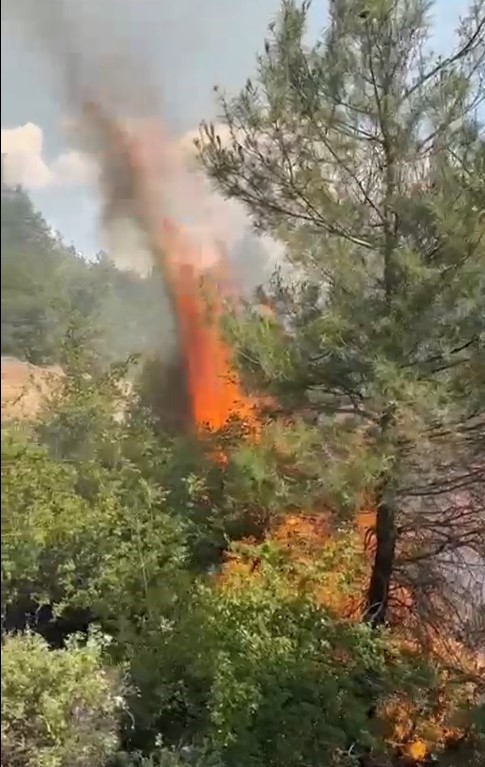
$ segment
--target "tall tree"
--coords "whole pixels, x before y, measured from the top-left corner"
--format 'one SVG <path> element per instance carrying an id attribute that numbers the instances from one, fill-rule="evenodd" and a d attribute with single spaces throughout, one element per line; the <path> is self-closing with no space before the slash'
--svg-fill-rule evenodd
<path id="1" fill-rule="evenodd" d="M 451 597 L 451 579 L 468 588 L 469 578 L 455 578 L 460 559 L 483 566 L 485 387 L 485 139 L 482 122 L 485 97 L 485 3 L 475 1 L 457 31 L 457 48 L 447 57 L 431 53 L 430 3 L 422 0 L 339 0 L 331 3 L 329 25 L 315 45 L 307 44 L 306 23 L 309 4 L 286 1 L 258 60 L 257 83 L 250 80 L 236 98 L 220 97 L 225 128 L 203 124 L 198 144 L 203 163 L 224 193 L 245 203 L 257 227 L 285 242 L 288 260 L 296 267 L 291 280 L 280 281 L 276 291 L 285 327 L 250 313 L 234 330 L 242 365 L 294 411 L 309 407 L 319 415 L 317 434 L 321 447 L 313 469 L 323 488 L 335 487 L 335 463 L 340 467 L 340 486 L 346 493 L 371 485 L 376 503 L 375 556 L 368 590 L 366 616 L 374 626 L 386 621 L 394 586 L 401 582 L 412 592 L 415 608 L 437 611 L 436 592 L 456 607 L 456 593 Z"/>

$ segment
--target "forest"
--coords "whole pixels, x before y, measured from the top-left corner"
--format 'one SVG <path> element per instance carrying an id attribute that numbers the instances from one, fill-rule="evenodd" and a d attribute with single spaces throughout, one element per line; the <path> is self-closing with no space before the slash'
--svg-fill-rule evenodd
<path id="1" fill-rule="evenodd" d="M 282 245 L 282 257 L 270 279 L 241 296 L 216 242 L 212 264 L 198 271 L 189 232 L 151 205 L 152 176 L 159 165 L 153 126 L 125 132 L 90 103 L 86 115 L 112 147 L 102 160 L 106 210 L 115 210 L 120 193 L 113 168 L 122 166 L 129 181 L 131 212 L 144 232 L 154 267 L 148 275 L 118 269 L 108 253 L 88 262 L 49 228 L 23 188 L 1 184 L 2 357 L 59 368 L 34 417 L 19 419 L 2 411 L 2 766 L 14 767 L 483 767 L 485 755 L 485 3 L 475 0 L 461 21 L 451 53 L 441 57 L 431 51 L 430 3 L 420 0 L 335 0 L 318 41 L 307 41 L 308 1 L 285 0 L 241 92 L 214 91 L 222 121 L 202 124 L 194 145 L 199 167 L 221 195 L 244 205 L 255 232 L 237 245 L 237 259 L 255 262 L 260 234 Z"/>

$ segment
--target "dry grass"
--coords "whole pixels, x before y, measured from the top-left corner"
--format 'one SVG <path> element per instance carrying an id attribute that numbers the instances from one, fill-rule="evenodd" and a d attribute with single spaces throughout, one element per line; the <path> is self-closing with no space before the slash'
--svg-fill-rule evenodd
<path id="1" fill-rule="evenodd" d="M 33 420 L 39 413 L 43 398 L 62 374 L 62 370 L 57 366 L 53 366 L 42 368 L 12 357 L 1 357 L 1 415 L 2 421 L 9 420 Z"/>

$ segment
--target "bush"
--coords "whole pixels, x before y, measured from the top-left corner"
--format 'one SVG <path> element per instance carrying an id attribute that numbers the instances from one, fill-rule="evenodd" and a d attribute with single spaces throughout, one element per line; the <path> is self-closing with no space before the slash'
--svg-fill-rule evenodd
<path id="1" fill-rule="evenodd" d="M 388 748 L 378 738 L 379 720 L 369 714 L 375 703 L 398 691 L 406 699 L 427 689 L 432 676 L 393 646 L 387 635 L 374 633 L 369 627 L 337 618 L 315 598 L 312 564 L 308 565 L 308 578 L 295 582 L 293 563 L 276 547 L 264 544 L 250 548 L 259 561 L 253 575 L 237 569 L 195 585 L 191 598 L 172 625 L 144 634 L 130 665 L 139 694 L 132 711 L 138 729 L 143 722 L 148 733 L 160 733 L 167 745 L 190 744 L 196 751 L 204 743 L 212 760 L 229 767 L 294 767 L 297 763 L 317 767 L 352 763 L 355 755 L 369 749 L 380 751 Z M 133 744 L 149 752 L 153 747 L 148 738 Z M 152 720 L 144 722 L 149 706 L 153 712 Z M 139 685 L 145 674 L 147 685 Z"/>
<path id="2" fill-rule="evenodd" d="M 336 620 L 308 594 L 290 594 L 277 569 L 268 565 L 262 579 L 244 589 L 226 584 L 221 591 L 208 590 L 201 594 L 201 608 L 206 616 L 209 643 L 213 648 L 212 660 L 214 675 L 208 703 L 211 721 L 210 740 L 224 763 L 232 767 L 239 766 L 292 767 L 296 764 L 315 765 L 339 764 L 352 744 L 370 748 L 374 741 L 368 714 L 374 693 L 367 681 L 375 677 L 390 684 L 392 674 L 386 662 L 385 642 L 373 637 L 365 626 L 352 625 Z M 205 664 L 210 653 L 206 652 L 201 662 Z"/>
<path id="3" fill-rule="evenodd" d="M 147 757 L 138 752 L 130 754 L 120 754 L 113 767 L 225 767 L 216 754 L 208 753 L 205 748 L 200 749 L 188 746 L 177 748 L 170 748 L 160 747 L 151 752 Z"/>
<path id="4" fill-rule="evenodd" d="M 101 767 L 118 748 L 118 724 L 123 704 L 123 689 L 119 673 L 102 667 L 102 644 L 93 633 L 83 645 L 76 637 L 71 638 L 64 650 L 50 650 L 42 637 L 32 634 L 6 636 L 2 650 L 2 697 L 1 706 L 2 764 L 6 767 Z"/>
<path id="5" fill-rule="evenodd" d="M 101 620 L 116 622 L 124 616 L 147 610 L 147 601 L 166 587 L 172 577 L 176 577 L 185 557 L 184 534 L 181 524 L 167 513 L 164 494 L 160 488 L 144 481 L 137 468 L 125 460 L 110 470 L 91 463 L 77 466 L 66 461 L 52 459 L 45 449 L 33 443 L 28 444 L 2 434 L 2 602 L 3 608 L 26 598 L 36 604 L 88 608 Z"/>

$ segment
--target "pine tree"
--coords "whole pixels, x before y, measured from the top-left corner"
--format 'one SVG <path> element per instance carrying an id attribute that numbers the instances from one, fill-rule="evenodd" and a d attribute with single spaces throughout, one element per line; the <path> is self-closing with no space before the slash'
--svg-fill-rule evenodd
<path id="1" fill-rule="evenodd" d="M 483 566 L 485 402 L 485 135 L 483 129 L 485 61 L 485 3 L 476 1 L 458 27 L 456 51 L 443 58 L 430 52 L 430 3 L 420 0 L 333 0 L 327 29 L 315 45 L 307 45 L 306 22 L 309 3 L 286 1 L 258 60 L 257 83 L 250 80 L 236 98 L 220 96 L 224 127 L 202 124 L 198 145 L 203 164 L 226 196 L 245 202 L 257 228 L 284 242 L 292 276 L 276 282 L 274 301 L 285 327 L 250 312 L 233 330 L 241 364 L 260 386 L 267 386 L 294 413 L 309 407 L 318 417 L 317 445 L 306 459 L 323 491 L 339 487 L 344 499 L 371 487 L 376 503 L 375 557 L 367 595 L 367 617 L 373 626 L 386 622 L 394 585 L 405 585 L 412 593 L 415 607 L 440 620 L 470 581 L 457 575 L 461 562 Z"/>

